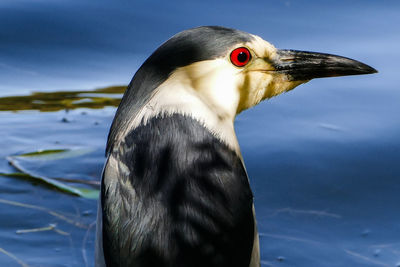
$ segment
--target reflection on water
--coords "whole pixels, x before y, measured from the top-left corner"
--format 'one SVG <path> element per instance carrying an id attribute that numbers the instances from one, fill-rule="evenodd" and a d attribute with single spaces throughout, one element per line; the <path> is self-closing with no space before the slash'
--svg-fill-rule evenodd
<path id="1" fill-rule="evenodd" d="M 95 90 L 72 91 L 50 92 L 35 92 L 27 96 L 16 96 L 0 97 L 0 111 L 11 111 L 34 110 L 38 110 L 44 112 L 57 111 L 67 109 L 87 108 L 96 109 L 100 109 L 109 106 L 117 107 L 119 104 L 126 87 L 127 86 L 116 86 L 112 87 L 108 87 Z"/>
<path id="2" fill-rule="evenodd" d="M 57 104 L 58 111 L 50 112 L 26 111 L 22 112 L 6 111 L 0 112 L 0 127 L 4 134 L 0 142 L 2 148 L 0 154 L 0 218 L 0 266 L 76 266 L 93 266 L 92 262 L 94 250 L 94 223 L 96 216 L 96 202 L 97 188 L 92 186 L 98 183 L 104 161 L 104 145 L 115 107 L 107 107 L 100 109 L 81 108 L 77 109 L 67 109 L 61 104 Z M 29 106 L 20 105 L 25 109 Z"/>

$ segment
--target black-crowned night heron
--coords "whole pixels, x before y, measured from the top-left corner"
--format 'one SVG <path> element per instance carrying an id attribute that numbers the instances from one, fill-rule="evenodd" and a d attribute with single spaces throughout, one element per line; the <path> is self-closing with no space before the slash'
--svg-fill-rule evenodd
<path id="1" fill-rule="evenodd" d="M 290 90 L 314 78 L 375 73 L 375 69 L 357 61 L 335 55 L 289 50 L 279 50 L 259 37 L 237 30 L 220 27 L 200 27 L 178 33 L 159 47 L 143 64 L 133 78 L 119 106 L 110 130 L 107 147 L 107 160 L 103 173 L 97 225 L 96 266 L 173 267 L 260 266 L 259 249 L 252 194 L 234 129 L 234 119 L 238 113 L 257 104 L 263 100 Z"/>

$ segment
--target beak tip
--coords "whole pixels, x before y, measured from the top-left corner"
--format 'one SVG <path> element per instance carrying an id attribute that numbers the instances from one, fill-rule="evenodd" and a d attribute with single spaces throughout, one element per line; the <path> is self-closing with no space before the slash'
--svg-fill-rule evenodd
<path id="1" fill-rule="evenodd" d="M 370 74 L 379 73 L 377 72 L 379 71 L 374 68 L 366 64 L 360 62 L 361 65 L 362 63 L 361 68 L 361 72 L 363 72 L 359 74 Z"/>
<path id="2" fill-rule="evenodd" d="M 372 70 L 371 70 L 370 74 L 379 73 L 379 71 L 374 68 L 371 67 Z"/>

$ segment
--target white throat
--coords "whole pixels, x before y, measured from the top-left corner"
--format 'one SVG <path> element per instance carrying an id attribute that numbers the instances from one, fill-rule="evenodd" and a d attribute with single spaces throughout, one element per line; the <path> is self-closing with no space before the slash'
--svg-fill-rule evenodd
<path id="1" fill-rule="evenodd" d="M 224 68 L 225 60 L 216 60 L 196 62 L 191 65 L 178 69 L 154 91 L 149 101 L 142 108 L 128 126 L 125 134 L 143 123 L 146 124 L 148 120 L 154 117 L 160 117 L 177 113 L 191 117 L 197 120 L 201 123 L 222 141 L 225 143 L 241 157 L 239 145 L 234 129 L 234 121 L 239 99 L 239 94 L 235 88 L 235 82 L 232 78 L 235 73 L 232 73 L 232 68 Z"/>

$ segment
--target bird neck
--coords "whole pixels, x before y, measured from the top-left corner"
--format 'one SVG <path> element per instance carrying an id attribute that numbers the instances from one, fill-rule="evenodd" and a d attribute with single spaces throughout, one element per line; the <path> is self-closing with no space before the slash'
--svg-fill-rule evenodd
<path id="1" fill-rule="evenodd" d="M 147 123 L 149 119 L 156 117 L 162 117 L 174 114 L 180 114 L 191 117 L 201 123 L 212 133 L 232 149 L 241 159 L 241 154 L 234 128 L 234 120 L 237 113 L 227 110 L 214 108 L 212 104 L 205 99 L 199 96 L 198 92 L 185 83 L 174 83 L 169 82 L 163 84 L 155 90 L 149 100 L 140 110 L 137 114 L 131 121 L 126 129 L 126 133 L 139 126 Z"/>

